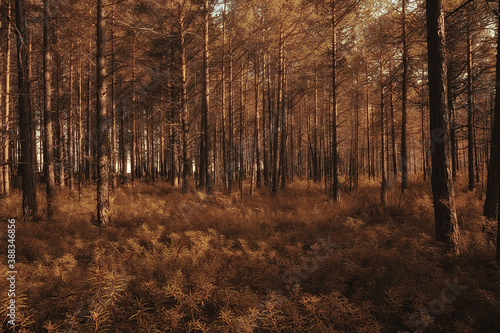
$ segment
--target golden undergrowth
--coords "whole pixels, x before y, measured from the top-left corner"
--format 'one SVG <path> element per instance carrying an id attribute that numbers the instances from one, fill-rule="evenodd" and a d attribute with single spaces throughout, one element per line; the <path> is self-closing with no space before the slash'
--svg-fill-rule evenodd
<path id="1" fill-rule="evenodd" d="M 297 181 L 274 197 L 265 191 L 258 191 L 250 197 L 247 189 L 242 203 L 237 192 L 231 195 L 219 193 L 209 196 L 195 192 L 182 195 L 179 190 L 163 183 L 125 185 L 113 191 L 111 197 L 111 224 L 106 230 L 93 225 L 95 202 L 94 187 L 85 187 L 80 200 L 65 189 L 60 190 L 57 199 L 57 212 L 51 221 L 23 222 L 20 213 L 20 192 L 1 200 L 0 216 L 17 219 L 17 265 L 16 316 L 17 328 L 29 332 L 399 332 L 500 332 L 500 272 L 494 260 L 496 224 L 482 219 L 480 192 L 468 192 L 457 186 L 457 209 L 461 231 L 462 253 L 457 257 L 448 256 L 434 239 L 433 211 L 429 185 L 416 180 L 402 196 L 395 184 L 384 207 L 379 204 L 379 183 L 363 181 L 359 189 L 343 195 L 341 203 L 330 202 L 318 184 Z M 1 290 L 7 290 L 7 279 L 1 279 Z M 44 206 L 43 192 L 40 188 L 40 207 Z M 6 306 L 2 306 L 0 313 L 6 319 Z M 6 293 L 2 292 L 3 305 L 8 301 Z M 6 251 L 2 251 L 1 260 L 6 263 Z M 2 276 L 6 276 L 7 267 L 2 264 Z"/>

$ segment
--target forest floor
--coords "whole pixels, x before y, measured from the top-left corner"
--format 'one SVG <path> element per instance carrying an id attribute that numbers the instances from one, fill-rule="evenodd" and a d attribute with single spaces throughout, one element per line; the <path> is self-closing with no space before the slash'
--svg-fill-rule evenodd
<path id="1" fill-rule="evenodd" d="M 458 218 L 461 228 L 462 253 L 455 258 L 445 254 L 443 247 L 434 240 L 433 211 L 429 184 L 414 180 L 403 196 L 395 184 L 384 207 L 379 204 L 379 183 L 363 181 L 358 190 L 343 194 L 341 203 L 332 203 L 318 184 L 297 181 L 273 198 L 267 191 L 259 191 L 241 201 L 238 193 L 227 195 L 219 193 L 209 196 L 199 193 L 181 194 L 179 189 L 163 183 L 126 185 L 113 191 L 111 197 L 111 225 L 103 230 L 91 223 L 96 197 L 94 187 L 85 187 L 81 201 L 63 188 L 57 198 L 58 209 L 52 221 L 26 222 L 21 221 L 21 196 L 19 192 L 0 201 L 0 217 L 16 218 L 16 254 L 17 258 L 16 323 L 27 332 L 421 332 L 500 332 L 500 269 L 494 261 L 496 225 L 481 218 L 481 191 L 467 192 L 463 181 L 456 184 Z M 0 281 L 2 304 L 0 314 L 6 329 L 7 279 Z M 45 207 L 43 189 L 39 189 L 40 207 Z M 2 276 L 7 276 L 7 266 L 1 264 Z M 0 259 L 6 263 L 7 255 L 2 251 Z M 6 239 L 6 225 L 0 237 Z"/>

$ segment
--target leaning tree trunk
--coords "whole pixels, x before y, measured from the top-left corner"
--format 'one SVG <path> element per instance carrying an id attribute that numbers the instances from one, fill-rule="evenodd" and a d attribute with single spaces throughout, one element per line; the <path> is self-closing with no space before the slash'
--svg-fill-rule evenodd
<path id="1" fill-rule="evenodd" d="M 26 28 L 25 9 L 25 0 L 19 0 L 15 2 L 17 43 L 18 59 L 18 86 L 19 94 L 18 101 L 19 123 L 19 129 L 21 145 L 20 164 L 20 171 L 22 178 L 22 186 L 23 198 L 22 202 L 23 210 L 23 214 L 26 219 L 36 219 L 37 212 L 36 189 L 34 169 L 33 164 L 34 159 L 33 152 L 34 138 L 32 134 L 33 118 L 30 97 L 30 81 L 28 69 L 29 68 L 28 39 L 28 33 Z"/>
<path id="2" fill-rule="evenodd" d="M 430 130 L 432 138 L 432 174 L 431 178 L 433 197 L 436 232 L 436 238 L 447 245 L 450 252 L 459 254 L 459 230 L 455 208 L 453 187 L 451 178 L 450 153 L 450 115 L 447 106 L 447 80 L 445 53 L 445 34 L 443 4 L 443 0 L 426 0 L 428 57 L 429 96 L 430 108 Z"/>
<path id="3" fill-rule="evenodd" d="M 500 174 L 500 87 L 498 83 L 500 80 L 500 56 L 499 52 L 500 44 L 500 34 L 498 34 L 497 47 L 496 74 L 496 91 L 494 111 L 494 122 L 492 130 L 492 139 L 490 157 L 490 162 L 488 168 L 488 176 L 486 193 L 486 197 L 484 205 L 484 216 L 488 218 L 493 219 L 498 215 L 499 206 Z M 500 31 L 500 18 L 499 16 L 498 31 Z"/>
<path id="4" fill-rule="evenodd" d="M 108 115 L 106 101 L 107 88 L 105 78 L 106 78 L 105 57 L 105 30 L 106 26 L 105 17 L 105 8 L 107 4 L 107 0 L 97 0 L 97 51 L 96 55 L 97 79 L 97 98 L 96 102 L 97 116 L 97 128 L 98 134 L 97 138 L 98 166 L 97 197 L 97 214 L 98 224 L 102 227 L 106 227 L 109 223 L 110 218 L 109 213 L 109 155 L 108 122 Z"/>
<path id="5" fill-rule="evenodd" d="M 52 83 L 52 59 L 50 33 L 49 0 L 44 0 L 44 21 L 43 44 L 43 50 L 44 54 L 43 61 L 43 66 L 44 112 L 44 135 L 45 179 L 47 199 L 47 213 L 49 217 L 53 215 L 54 211 L 54 203 L 53 203 L 55 187 L 54 157 L 53 136 Z"/>

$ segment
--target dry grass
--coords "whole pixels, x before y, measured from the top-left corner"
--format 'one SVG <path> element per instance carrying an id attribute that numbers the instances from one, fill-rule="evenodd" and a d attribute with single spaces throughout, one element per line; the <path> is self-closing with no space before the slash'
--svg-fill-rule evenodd
<path id="1" fill-rule="evenodd" d="M 379 183 L 363 181 L 359 190 L 344 195 L 341 203 L 335 204 L 327 199 L 319 185 L 298 181 L 274 198 L 262 190 L 240 202 L 238 194 L 206 196 L 200 193 L 181 195 L 178 189 L 165 184 L 124 186 L 112 193 L 112 226 L 103 230 L 91 224 L 96 196 L 91 188 L 85 188 L 81 202 L 64 190 L 57 196 L 58 211 L 51 222 L 25 223 L 20 218 L 20 193 L 2 200 L 0 216 L 17 218 L 18 327 L 35 332 L 69 332 L 378 332 L 418 331 L 426 321 L 426 332 L 500 332 L 500 272 L 493 260 L 496 225 L 481 218 L 480 192 L 469 193 L 457 187 L 457 208 L 462 230 L 463 253 L 457 258 L 448 257 L 433 239 L 433 214 L 429 185 L 415 181 L 403 196 L 394 185 L 386 207 L 379 206 Z M 431 322 L 422 310 L 439 301 L 447 284 L 453 282 L 466 286 Z M 2 278 L 1 287 L 7 287 L 6 280 Z M 452 293 L 445 290 L 444 294 L 451 299 Z M 6 261 L 6 254 L 2 252 L 1 260 Z"/>

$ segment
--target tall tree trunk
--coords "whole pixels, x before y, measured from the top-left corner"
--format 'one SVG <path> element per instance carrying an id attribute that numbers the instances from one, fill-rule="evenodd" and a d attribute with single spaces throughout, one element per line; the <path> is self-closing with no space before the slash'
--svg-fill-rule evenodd
<path id="1" fill-rule="evenodd" d="M 268 124 L 266 124 L 266 114 L 270 114 L 266 110 L 266 108 L 270 102 L 268 98 L 266 103 L 266 85 L 264 81 L 266 78 L 266 61 L 268 57 L 265 53 L 263 58 L 263 73 L 262 96 L 262 122 L 263 140 L 262 138 L 263 146 L 263 170 L 264 182 L 265 186 L 269 186 L 269 155 L 267 147 L 270 141 L 269 137 L 270 133 L 268 130 Z M 267 76 L 267 80 L 269 80 L 269 76 Z M 268 123 L 272 120 L 268 119 Z"/>
<path id="2" fill-rule="evenodd" d="M 280 61 L 281 67 L 280 71 L 281 75 L 281 88 L 280 106 L 281 118 L 281 146 L 280 151 L 281 189 L 285 189 L 287 181 L 287 125 L 286 94 L 286 72 L 285 68 L 284 43 L 284 39 L 283 41 L 281 59 Z"/>
<path id="3" fill-rule="evenodd" d="M 123 105 L 123 80 L 120 76 L 119 81 L 119 91 L 120 95 L 119 104 L 118 108 L 120 113 L 120 124 L 119 145 L 120 149 L 121 169 L 121 181 L 124 185 L 127 181 L 127 158 L 125 140 L 125 123 L 126 125 L 125 116 L 125 111 Z"/>
<path id="4" fill-rule="evenodd" d="M 370 110 L 369 99 L 369 95 L 368 86 L 366 89 L 366 126 L 367 148 L 367 162 L 369 180 L 371 180 L 373 175 L 372 174 L 372 169 L 371 156 L 372 158 L 371 149 L 371 140 L 370 119 Z"/>
<path id="5" fill-rule="evenodd" d="M 393 89 L 393 83 L 392 81 L 388 84 L 390 84 L 390 91 L 389 95 L 390 101 L 390 114 L 391 132 L 392 164 L 392 169 L 394 177 L 396 178 L 398 174 L 397 163 L 396 141 L 395 124 L 394 110 L 393 95 L 394 94 Z"/>
<path id="6" fill-rule="evenodd" d="M 10 101 L 11 89 L 10 80 L 11 70 L 10 66 L 11 62 L 11 31 L 12 27 L 10 22 L 11 12 L 11 2 L 8 0 L 7 11 L 7 16 L 8 18 L 7 23 L 5 53 L 5 100 L 4 98 L 5 111 L 3 125 L 4 136 L 3 145 L 0 149 L 2 150 L 5 163 L 2 170 L 0 169 L 3 175 L 3 192 L 4 197 L 10 195 L 10 172 L 9 147 L 10 138 L 9 134 L 10 126 Z"/>
<path id="7" fill-rule="evenodd" d="M 52 98 L 52 63 L 50 23 L 50 7 L 49 0 L 44 0 L 44 13 L 43 50 L 44 54 L 43 61 L 43 66 L 44 112 L 44 157 L 45 169 L 44 169 L 47 200 L 47 212 L 49 219 L 53 214 L 55 209 L 54 205 L 55 187 L 54 158 L 53 135 L 53 121 Z"/>
<path id="8" fill-rule="evenodd" d="M 279 35 L 278 48 L 278 74 L 276 98 L 277 102 L 276 101 L 273 135 L 274 138 L 273 143 L 273 162 L 272 189 L 272 193 L 276 194 L 278 189 L 279 173 L 279 155 L 278 157 L 279 149 L 279 137 L 280 115 L 280 106 L 282 102 L 281 97 L 283 96 L 282 91 L 281 69 L 283 36 L 282 27 L 280 27 Z"/>
<path id="9" fill-rule="evenodd" d="M 22 187 L 23 197 L 22 204 L 24 217 L 28 220 L 36 220 L 37 216 L 36 186 L 34 168 L 33 164 L 34 158 L 33 153 L 34 137 L 32 136 L 33 116 L 31 106 L 30 83 L 30 79 L 28 71 L 29 64 L 28 43 L 28 33 L 26 28 L 25 7 L 25 0 L 19 0 L 15 2 L 16 23 L 18 62 L 18 89 L 19 93 L 18 102 L 19 124 L 21 151 L 20 160 L 19 160 L 22 179 Z"/>
<path id="10" fill-rule="evenodd" d="M 180 40 L 181 80 L 181 117 L 182 139 L 182 190 L 185 194 L 189 189 L 190 164 L 188 148 L 188 117 L 187 94 L 187 59 L 185 41 L 185 26 L 184 28 L 185 20 L 183 9 L 179 3 L 178 13 L 179 31 L 178 31 Z"/>
<path id="11" fill-rule="evenodd" d="M 401 155 L 402 177 L 402 191 L 408 188 L 408 166 L 407 143 L 407 108 L 408 74 L 408 48 L 407 44 L 406 23 L 406 0 L 402 0 L 402 25 L 403 59 L 403 67 L 402 90 L 402 122 L 401 145 Z"/>
<path id="12" fill-rule="evenodd" d="M 117 187 L 117 172 L 116 168 L 117 160 L 117 155 L 116 141 L 117 137 L 116 108 L 115 86 L 116 82 L 115 77 L 115 58 L 114 35 L 114 8 L 115 6 L 113 2 L 111 5 L 111 27 L 110 31 L 111 47 L 111 66 L 110 64 L 111 72 L 111 116 L 112 120 L 111 133 L 111 170 L 110 168 L 111 176 L 111 186 L 113 189 Z"/>
<path id="13" fill-rule="evenodd" d="M 425 90 L 423 83 L 425 79 L 424 76 L 425 74 L 423 69 L 422 72 L 422 76 L 421 95 L 421 99 L 422 99 L 420 104 L 421 108 L 421 130 L 422 152 L 422 164 L 423 178 L 424 182 L 427 182 L 428 168 L 428 162 L 427 164 L 428 158 L 428 150 L 429 148 L 426 142 L 425 129 L 425 111 L 424 96 Z"/>
<path id="14" fill-rule="evenodd" d="M 229 162 L 228 169 L 228 188 L 230 194 L 232 192 L 234 179 L 236 168 L 236 160 L 234 142 L 234 103 L 233 80 L 233 61 L 234 63 L 233 54 L 231 30 L 229 34 L 228 53 L 229 58 L 228 71 L 229 71 L 228 76 L 228 122 L 229 120 L 228 129 L 228 151 L 227 158 Z"/>
<path id="15" fill-rule="evenodd" d="M 4 164 L 8 163 L 6 159 L 3 158 L 3 149 L 1 149 L 8 137 L 3 132 L 4 126 L 4 122 L 6 123 L 8 119 L 4 119 L 4 110 L 6 109 L 4 106 L 4 97 L 6 93 L 4 90 L 4 82 L 3 75 L 0 75 L 0 197 L 4 197 L 3 188 L 4 183 L 3 176 L 3 172 Z M 0 18 L 0 31 L 4 32 L 4 25 L 3 18 Z M 3 48 L 0 54 L 0 59 L 7 61 L 9 61 L 5 58 L 7 57 L 3 58 Z M 10 15 L 7 15 L 7 20 L 6 24 L 9 24 L 8 20 L 10 19 Z M 3 40 L 4 36 L 3 34 L 0 34 L 0 40 Z M 4 39 L 8 39 L 8 35 L 6 35 Z M 0 62 L 0 66 L 3 66 L 3 63 Z M 3 2 L 0 2 L 0 5 L 3 5 Z"/>
<path id="16" fill-rule="evenodd" d="M 448 68 L 447 77 L 447 98 L 448 108 L 450 115 L 450 120 L 451 124 L 450 129 L 450 134 L 451 156 L 452 180 L 456 178 L 459 163 L 458 160 L 458 154 L 456 134 L 455 115 L 453 93 L 453 87 L 450 68 Z"/>
<path id="17" fill-rule="evenodd" d="M 318 149 L 318 109 L 318 93 L 317 74 L 315 74 L 314 81 L 314 101 L 313 124 L 313 135 L 312 133 L 313 145 L 312 159 L 313 167 L 313 176 L 314 182 L 319 182 L 321 181 L 319 168 L 320 169 L 319 161 L 318 156 L 319 158 Z M 318 68 L 315 66 L 316 70 Z"/>
<path id="18" fill-rule="evenodd" d="M 92 74 L 91 76 L 92 68 L 92 61 L 93 60 L 89 59 L 87 77 L 87 105 L 86 134 L 86 145 L 87 145 L 85 154 L 86 166 L 86 179 L 88 184 L 91 184 L 94 167 L 94 163 L 93 146 L 94 144 L 92 140 L 92 94 Z M 94 38 L 89 38 L 89 49 L 92 49 L 92 39 Z"/>
<path id="19" fill-rule="evenodd" d="M 65 144 L 64 141 L 64 113 L 62 108 L 61 87 L 60 76 L 61 66 L 61 62 L 58 50 L 57 35 L 55 35 L 56 43 L 55 62 L 56 60 L 55 76 L 55 80 L 56 108 L 55 134 L 57 162 L 58 167 L 56 171 L 60 188 L 65 186 L 65 174 L 64 151 Z M 56 24 L 57 26 L 57 19 Z"/>
<path id="20" fill-rule="evenodd" d="M 97 115 L 98 147 L 97 146 L 98 160 L 97 202 L 97 214 L 98 224 L 102 227 L 107 227 L 110 221 L 109 210 L 109 140 L 108 136 L 109 124 L 106 95 L 107 91 L 106 79 L 105 42 L 106 16 L 105 9 L 107 5 L 107 0 L 97 0 L 97 28 L 96 32 L 97 36 L 97 50 L 96 54 L 97 76 L 97 99 L 96 103 Z"/>
<path id="21" fill-rule="evenodd" d="M 82 56 L 80 51 L 79 60 L 79 71 L 78 94 L 78 185 L 79 201 L 82 197 L 82 190 L 83 166 L 83 158 L 84 154 L 82 145 L 83 133 L 82 123 L 83 101 L 82 91 L 83 87 L 83 73 Z M 78 42 L 78 48 L 81 52 L 80 44 Z"/>
<path id="22" fill-rule="evenodd" d="M 336 23 L 335 0 L 331 0 L 331 7 L 332 15 L 331 16 L 332 34 L 332 109 L 332 161 L 333 165 L 332 170 L 332 188 L 331 195 L 334 201 L 340 201 L 339 165 L 338 136 L 337 132 L 338 126 L 337 113 L 337 71 L 336 38 Z"/>
<path id="23" fill-rule="evenodd" d="M 447 104 L 447 72 L 445 50 L 445 34 L 443 4 L 443 0 L 426 0 L 428 59 L 429 96 L 430 112 L 430 131 L 432 138 L 432 187 L 437 240 L 446 244 L 450 252 L 457 254 L 460 252 L 459 245 L 459 228 L 456 214 L 450 164 L 450 140 L 449 136 L 450 124 L 450 116 Z"/>
<path id="24" fill-rule="evenodd" d="M 67 153 L 68 175 L 68 182 L 70 194 L 71 196 L 74 189 L 74 178 L 73 180 L 74 172 L 74 151 L 73 122 L 73 118 L 74 86 L 73 76 L 74 74 L 74 68 L 73 57 L 74 56 L 70 55 L 70 61 L 69 84 L 69 105 L 68 112 L 67 135 Z M 72 50 L 73 48 L 73 42 L 72 44 Z"/>
<path id="25" fill-rule="evenodd" d="M 380 196 L 382 205 L 386 205 L 387 201 L 387 190 L 388 184 L 387 186 L 385 155 L 384 151 L 385 147 L 385 135 L 384 106 L 385 108 L 384 101 L 384 94 L 383 71 L 384 73 L 382 60 L 381 59 L 380 70 L 380 113 L 381 121 L 380 119 L 381 138 L 380 163 L 382 180 L 381 178 L 381 192 Z"/>
<path id="26" fill-rule="evenodd" d="M 138 136 L 137 131 L 137 121 L 136 98 L 136 60 L 135 56 L 136 48 L 136 37 L 134 33 L 133 37 L 132 56 L 132 93 L 132 104 L 131 127 L 131 132 L 132 136 L 131 141 L 130 155 L 131 167 L 131 180 L 133 184 L 136 177 L 136 157 Z"/>
<path id="27" fill-rule="evenodd" d="M 255 114 L 254 142 L 255 155 L 256 171 L 256 187 L 261 189 L 261 176 L 260 153 L 260 140 L 259 131 L 260 127 L 259 116 L 259 79 L 260 81 L 259 72 L 259 64 L 260 58 L 259 60 L 259 55 L 256 51 L 254 58 L 254 92 L 255 98 L 254 102 Z M 252 162 L 252 167 L 254 164 Z"/>
<path id="28" fill-rule="evenodd" d="M 202 145 L 200 160 L 200 187 L 204 187 L 207 194 L 210 194 L 212 185 L 210 167 L 211 169 L 211 161 L 209 160 L 210 154 L 210 140 L 209 117 L 209 97 L 210 93 L 209 80 L 209 27 L 210 9 L 209 0 L 204 0 L 204 12 L 203 33 L 204 39 L 203 62 L 203 75 L 202 108 L 202 138 L 201 147 Z"/>
<path id="29" fill-rule="evenodd" d="M 498 17 L 497 42 L 496 76 L 496 86 L 494 112 L 494 120 L 491 135 L 490 161 L 488 167 L 488 176 L 486 194 L 483 213 L 486 218 L 494 219 L 497 215 L 500 219 L 500 214 L 498 214 L 499 206 L 500 174 L 500 84 L 499 86 L 500 78 L 500 17 Z M 500 255 L 497 250 L 497 259 L 500 259 Z M 499 239 L 500 237 L 500 230 L 499 232 Z"/>
<path id="30" fill-rule="evenodd" d="M 0 171 L 2 174 L 3 181 L 0 185 L 4 196 L 8 196 L 10 192 L 11 165 L 9 157 L 9 146 L 10 139 L 9 132 L 10 128 L 11 90 L 11 25 L 10 21 L 11 15 L 11 1 L 8 1 L 7 8 L 6 32 L 5 55 L 5 94 L 4 101 L 5 111 L 3 117 L 3 128 L 1 128 L 3 135 L 2 146 L 0 146 L 0 153 L 3 154 L 4 164 Z"/>
<path id="31" fill-rule="evenodd" d="M 244 147 L 244 141 L 243 143 L 244 137 L 244 84 L 243 82 L 245 73 L 243 71 L 240 81 L 240 100 L 239 135 L 239 174 L 238 179 L 239 177 L 240 200 L 243 201 L 243 190 L 244 166 L 244 153 L 243 155 Z M 242 67 L 244 66 L 242 63 Z"/>
<path id="32" fill-rule="evenodd" d="M 474 168 L 474 140 L 473 117 L 473 98 L 472 75 L 472 67 L 471 40 L 470 21 L 468 17 L 467 22 L 466 34 L 467 52 L 467 65 L 466 63 L 467 71 L 467 127 L 468 135 L 467 133 L 468 167 L 468 188 L 471 192 L 475 187 Z"/>

